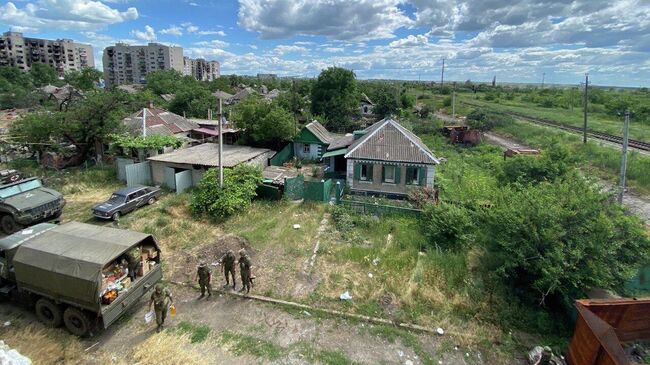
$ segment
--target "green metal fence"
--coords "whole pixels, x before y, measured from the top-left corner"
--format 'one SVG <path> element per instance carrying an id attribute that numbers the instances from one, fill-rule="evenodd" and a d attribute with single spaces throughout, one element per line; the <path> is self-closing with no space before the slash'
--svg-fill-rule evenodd
<path id="1" fill-rule="evenodd" d="M 280 189 L 280 188 L 271 185 L 261 184 L 257 186 L 256 192 L 258 197 L 263 199 L 276 200 L 280 200 L 282 197 L 282 193 Z"/>
<path id="2" fill-rule="evenodd" d="M 363 214 L 380 215 L 405 215 L 417 217 L 422 213 L 422 210 L 417 209 L 393 206 L 375 204 L 350 200 L 340 199 L 338 203 L 341 205 Z"/>
<path id="3" fill-rule="evenodd" d="M 284 186 L 285 188 L 284 193 L 288 200 L 298 200 L 303 199 L 304 195 L 304 175 L 300 175 L 294 178 L 285 178 L 285 182 Z"/>
<path id="4" fill-rule="evenodd" d="M 280 151 L 275 154 L 270 160 L 270 164 L 273 166 L 283 166 L 284 162 L 285 162 L 293 158 L 293 143 L 289 143 Z"/>
<path id="5" fill-rule="evenodd" d="M 331 178 L 326 180 L 316 181 L 304 181 L 304 199 L 312 201 L 326 202 L 330 201 L 331 192 L 333 184 Z"/>

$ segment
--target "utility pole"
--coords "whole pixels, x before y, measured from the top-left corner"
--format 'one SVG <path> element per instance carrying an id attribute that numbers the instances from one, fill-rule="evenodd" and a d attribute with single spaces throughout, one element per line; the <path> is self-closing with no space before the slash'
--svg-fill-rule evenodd
<path id="1" fill-rule="evenodd" d="M 618 201 L 621 205 L 623 202 L 623 198 L 625 191 L 626 179 L 627 159 L 627 155 L 629 135 L 629 126 L 630 112 L 628 109 L 625 113 L 624 130 L 623 143 L 622 150 L 621 167 L 619 185 L 619 190 Z"/>
<path id="2" fill-rule="evenodd" d="M 453 85 L 452 96 L 452 117 L 455 122 L 455 102 L 456 98 L 455 96 L 456 84 L 454 81 Z"/>
<path id="3" fill-rule="evenodd" d="M 585 76 L 585 80 L 583 108 L 584 117 L 583 130 L 583 143 L 587 144 L 587 118 L 588 110 L 587 112 L 588 106 L 588 86 L 589 82 L 588 77 L 588 73 L 586 73 Z"/>
<path id="4" fill-rule="evenodd" d="M 544 71 L 542 79 L 541 88 L 544 89 L 545 79 L 545 73 Z"/>
<path id="5" fill-rule="evenodd" d="M 441 93 L 443 92 L 444 78 L 445 59 L 446 58 L 442 58 L 442 64 L 441 81 Z"/>
<path id="6" fill-rule="evenodd" d="M 146 108 L 143 108 L 142 124 L 143 136 L 144 137 L 146 137 Z"/>
<path id="7" fill-rule="evenodd" d="M 219 167 L 219 179 L 220 187 L 223 188 L 223 165 L 222 160 L 223 150 L 223 146 L 222 123 L 223 119 L 222 104 L 222 97 L 219 100 L 219 121 L 218 125 L 219 143 L 219 157 L 218 161 Z"/>

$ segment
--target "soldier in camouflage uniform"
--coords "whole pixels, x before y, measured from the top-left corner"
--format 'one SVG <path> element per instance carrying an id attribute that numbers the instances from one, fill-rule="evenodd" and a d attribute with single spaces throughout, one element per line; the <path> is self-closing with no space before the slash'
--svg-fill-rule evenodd
<path id="1" fill-rule="evenodd" d="M 205 296 L 206 288 L 208 293 L 208 297 L 212 296 L 211 285 L 211 269 L 207 266 L 205 262 L 201 262 L 197 269 L 197 273 L 196 277 L 197 277 L 201 292 L 199 299 L 203 298 Z"/>
<path id="2" fill-rule="evenodd" d="M 232 288 L 234 289 L 236 288 L 235 269 L 236 257 L 233 250 L 228 250 L 226 254 L 222 257 L 222 269 L 225 275 L 226 283 L 224 286 L 225 287 L 229 286 L 229 276 L 233 277 L 232 278 Z"/>
<path id="3" fill-rule="evenodd" d="M 251 264 L 250 259 L 247 254 L 245 249 L 241 249 L 239 252 L 240 256 L 239 261 L 240 272 L 241 276 L 242 284 L 243 285 L 240 291 L 246 290 L 246 293 L 249 293 L 250 291 L 252 281 L 251 276 Z"/>
<path id="4" fill-rule="evenodd" d="M 167 288 L 163 288 L 162 284 L 156 284 L 154 291 L 151 296 L 149 304 L 149 311 L 150 311 L 153 303 L 156 319 L 157 327 L 156 331 L 159 332 L 162 330 L 167 313 L 168 308 L 173 304 L 172 296 L 170 292 Z"/>

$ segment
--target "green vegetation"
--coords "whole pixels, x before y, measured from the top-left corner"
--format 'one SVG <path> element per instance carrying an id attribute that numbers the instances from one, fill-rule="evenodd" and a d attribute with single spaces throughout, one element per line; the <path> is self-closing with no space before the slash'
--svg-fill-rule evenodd
<path id="1" fill-rule="evenodd" d="M 251 96 L 236 105 L 233 120 L 242 131 L 241 140 L 243 144 L 270 148 L 278 150 L 292 140 L 296 132 L 297 121 L 292 113 L 282 107 L 276 102 L 269 103 L 255 96 Z"/>
<path id="2" fill-rule="evenodd" d="M 256 196 L 256 189 L 257 185 L 262 179 L 261 170 L 257 167 L 246 165 L 239 165 L 231 169 L 224 169 L 223 174 L 223 188 L 219 184 L 219 169 L 215 168 L 209 169 L 204 175 L 199 184 L 198 188 L 192 192 L 192 201 L 191 206 L 193 214 L 205 214 L 213 218 L 220 219 L 230 216 L 239 211 L 245 211 L 251 204 L 252 199 Z"/>
<path id="3" fill-rule="evenodd" d="M 506 125 L 512 122 L 513 119 L 511 117 L 502 115 L 497 115 L 493 113 L 487 112 L 481 109 L 475 109 L 467 115 L 467 125 L 472 128 L 477 129 L 481 131 L 488 131 L 493 129 L 498 126 Z"/>
<path id="4" fill-rule="evenodd" d="M 181 146 L 183 142 L 180 138 L 172 135 L 151 135 L 144 137 L 143 136 L 133 137 L 129 135 L 111 135 L 112 144 L 123 149 L 125 154 L 126 155 L 130 155 L 130 150 L 145 149 L 161 150 L 165 147 L 172 147 L 177 148 Z"/>
<path id="5" fill-rule="evenodd" d="M 205 341 L 211 331 L 210 327 L 206 325 L 197 325 L 190 322 L 185 321 L 181 321 L 176 328 L 181 332 L 190 334 L 190 339 L 191 343 L 200 343 Z"/>
<path id="6" fill-rule="evenodd" d="M 313 87 L 311 91 L 311 111 L 313 115 L 323 116 L 326 127 L 331 131 L 342 131 L 349 130 L 352 126 L 351 117 L 355 116 L 359 114 L 359 97 L 356 79 L 353 71 L 337 67 L 331 67 L 322 71 Z"/>

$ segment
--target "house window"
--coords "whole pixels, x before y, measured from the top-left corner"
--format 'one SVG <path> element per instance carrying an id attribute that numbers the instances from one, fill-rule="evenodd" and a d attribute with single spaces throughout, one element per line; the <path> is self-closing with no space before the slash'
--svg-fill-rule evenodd
<path id="1" fill-rule="evenodd" d="M 389 183 L 395 183 L 396 181 L 395 176 L 396 178 L 395 169 L 396 171 L 395 166 L 384 166 L 384 182 Z"/>
<path id="2" fill-rule="evenodd" d="M 414 185 L 419 185 L 419 168 L 412 167 L 407 169 L 407 173 L 406 180 L 407 184 Z"/>
<path id="3" fill-rule="evenodd" d="M 311 152 L 310 145 L 308 144 L 303 144 L 303 153 L 308 154 L 312 153 Z"/>
<path id="4" fill-rule="evenodd" d="M 361 164 L 360 180 L 364 181 L 368 181 L 369 179 L 369 166 L 365 164 L 363 164 L 362 166 Z"/>

